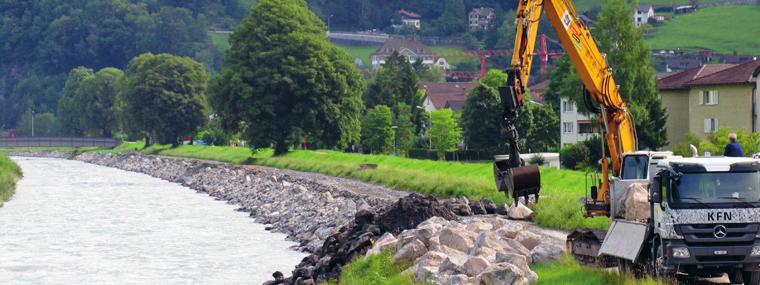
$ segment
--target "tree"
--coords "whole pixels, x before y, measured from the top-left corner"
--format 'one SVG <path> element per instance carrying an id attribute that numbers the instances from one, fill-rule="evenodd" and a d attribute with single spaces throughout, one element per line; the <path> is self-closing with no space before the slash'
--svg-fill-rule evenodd
<path id="1" fill-rule="evenodd" d="M 412 111 L 411 106 L 401 103 L 396 106 L 394 121 L 394 125 L 398 127 L 395 132 L 397 152 L 407 156 L 409 150 L 412 148 L 415 142 L 415 127 L 412 121 Z"/>
<path id="2" fill-rule="evenodd" d="M 54 114 L 50 112 L 33 114 L 29 111 L 23 114 L 19 123 L 17 132 L 21 136 L 49 137 L 58 135 L 58 131 L 56 118 Z"/>
<path id="3" fill-rule="evenodd" d="M 59 122 L 60 130 L 63 135 L 78 136 L 83 134 L 83 128 L 80 123 L 81 122 L 80 117 L 83 112 L 78 100 L 76 98 L 77 92 L 85 79 L 86 78 L 93 75 L 93 70 L 83 67 L 77 67 L 70 72 L 63 89 L 58 104 L 58 109 L 57 113 Z"/>
<path id="4" fill-rule="evenodd" d="M 650 49 L 644 41 L 642 30 L 636 28 L 630 18 L 632 11 L 626 0 L 608 0 L 598 16 L 595 33 L 600 49 L 606 53 L 608 62 L 613 69 L 615 79 L 620 88 L 623 98 L 629 103 L 639 138 L 640 147 L 654 149 L 664 146 L 667 142 L 665 122 L 667 116 L 657 97 L 658 92 L 656 82 L 655 71 L 651 61 Z"/>
<path id="5" fill-rule="evenodd" d="M 111 137 L 117 125 L 114 103 L 118 89 L 118 85 L 122 79 L 124 74 L 121 70 L 114 68 L 104 68 L 94 74 L 88 75 L 83 79 L 78 87 L 74 101 L 78 108 L 79 125 L 84 133 L 90 136 L 107 137 Z"/>
<path id="6" fill-rule="evenodd" d="M 421 130 L 422 118 L 420 110 L 415 107 L 421 105 L 423 99 L 419 95 L 417 86 L 418 80 L 414 67 L 402 56 L 395 52 L 386 58 L 386 62 L 378 72 L 373 82 L 370 83 L 364 98 L 367 108 L 371 108 L 377 105 L 386 105 L 397 111 L 398 103 L 403 103 L 412 108 L 412 119 L 417 127 L 417 131 Z M 425 68 L 421 62 L 417 65 L 420 70 Z"/>
<path id="7" fill-rule="evenodd" d="M 489 72 L 488 76 L 479 84 L 471 90 L 462 108 L 461 123 L 463 129 L 464 141 L 470 149 L 485 151 L 494 154 L 506 151 L 507 147 L 507 140 L 501 130 L 502 113 L 501 100 L 498 91 L 486 82 L 495 75 L 500 76 L 501 72 L 495 73 Z"/>
<path id="8" fill-rule="evenodd" d="M 526 137 L 525 144 L 521 149 L 528 152 L 542 152 L 555 151 L 559 149 L 560 127 L 560 120 L 558 115 L 550 105 L 543 105 L 530 101 L 524 108 L 529 109 L 532 121 L 529 131 Z"/>
<path id="9" fill-rule="evenodd" d="M 390 108 L 384 105 L 378 105 L 367 111 L 362 121 L 362 145 L 367 148 L 373 153 L 387 153 L 390 148 L 393 147 L 394 139 L 394 129 L 392 129 L 393 121 L 393 114 Z"/>
<path id="10" fill-rule="evenodd" d="M 436 149 L 441 160 L 445 159 L 445 153 L 449 151 L 453 151 L 457 149 L 458 144 L 462 141 L 462 130 L 459 125 L 459 120 L 458 115 L 454 113 L 451 109 L 443 109 L 432 112 L 432 127 L 430 130 L 430 135 L 432 140 L 433 148 Z"/>
<path id="11" fill-rule="evenodd" d="M 156 137 L 160 143 L 178 145 L 180 136 L 193 134 L 206 124 L 208 120 L 208 111 L 206 95 L 208 76 L 203 65 L 187 57 L 179 57 L 168 54 L 155 55 L 147 52 L 131 61 L 124 75 L 123 86 L 118 94 L 120 123 L 125 130 L 130 133 L 141 133 L 145 138 L 147 147 L 150 143 L 150 137 Z"/>
<path id="12" fill-rule="evenodd" d="M 343 148 L 360 140 L 360 114 L 362 107 L 361 95 L 364 87 L 361 75 L 345 52 L 337 48 L 328 41 L 324 24 L 309 8 L 304 0 L 260 0 L 230 38 L 231 48 L 226 56 L 222 73 L 211 82 L 211 103 L 229 131 L 244 131 L 244 137 L 251 142 L 253 147 L 268 147 L 274 144 L 276 156 L 284 154 L 294 142 L 297 131 L 319 141 L 323 146 Z M 248 127 L 241 130 L 241 123 Z"/>

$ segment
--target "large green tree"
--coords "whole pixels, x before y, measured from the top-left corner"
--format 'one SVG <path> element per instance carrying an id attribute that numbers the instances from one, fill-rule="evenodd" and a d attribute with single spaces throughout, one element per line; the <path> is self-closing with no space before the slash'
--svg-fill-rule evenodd
<path id="1" fill-rule="evenodd" d="M 146 141 L 146 146 L 151 143 L 150 137 L 156 138 L 160 143 L 178 145 L 181 136 L 193 134 L 205 125 L 208 120 L 208 111 L 206 95 L 208 75 L 203 65 L 190 58 L 163 54 L 156 55 L 147 53 L 132 60 L 124 74 L 123 84 L 117 98 L 120 121 L 123 129 L 132 134 L 143 134 Z"/>
<path id="2" fill-rule="evenodd" d="M 377 105 L 385 105 L 391 107 L 395 112 L 399 104 L 404 104 L 412 108 L 412 120 L 420 131 L 422 115 L 420 109 L 415 107 L 421 105 L 422 99 L 417 89 L 418 78 L 416 74 L 414 66 L 407 61 L 406 58 L 395 52 L 386 58 L 386 62 L 381 68 L 374 79 L 370 84 L 364 96 L 365 103 L 369 109 Z M 420 69 L 424 68 L 420 64 Z"/>
<path id="3" fill-rule="evenodd" d="M 94 75 L 93 70 L 83 67 L 78 67 L 70 71 L 58 103 L 58 108 L 57 112 L 58 116 L 60 130 L 63 135 L 76 136 L 82 135 L 84 133 L 80 118 L 82 114 L 81 101 L 77 99 L 77 93 L 85 79 Z"/>
<path id="4" fill-rule="evenodd" d="M 113 133 L 117 128 L 117 124 L 114 103 L 119 87 L 120 82 L 124 74 L 121 70 L 114 68 L 104 68 L 94 74 L 87 76 L 82 80 L 74 98 L 74 102 L 78 107 L 79 126 L 86 135 L 100 137 L 111 137 Z"/>
<path id="5" fill-rule="evenodd" d="M 501 130 L 502 113 L 501 102 L 498 91 L 485 83 L 486 82 L 482 82 L 472 89 L 463 106 L 461 117 L 461 121 L 463 132 L 464 140 L 469 149 L 485 151 L 494 154 L 506 151 L 507 144 L 507 140 Z"/>
<path id="6" fill-rule="evenodd" d="M 631 113 L 633 114 L 641 148 L 657 149 L 665 145 L 667 141 L 665 123 L 666 115 L 659 99 L 656 78 L 656 72 L 652 64 L 649 46 L 644 42 L 643 29 L 636 28 L 630 18 L 633 7 L 624 0 L 607 0 L 598 16 L 598 20 L 594 32 L 601 50 L 605 52 L 609 63 L 613 69 L 615 79 L 620 88 L 623 97 L 631 106 Z"/>
<path id="7" fill-rule="evenodd" d="M 302 133 L 328 147 L 344 148 L 359 140 L 360 132 L 361 95 L 364 89 L 363 79 L 347 54 L 330 43 L 327 38 L 325 25 L 309 8 L 304 0 L 260 0 L 230 39 L 231 47 L 226 56 L 222 73 L 211 82 L 211 101 L 218 115 L 224 119 L 226 128 L 236 131 L 241 130 L 254 147 L 268 147 L 273 144 L 277 155 L 286 153 L 296 140 L 295 133 Z"/>
<path id="8" fill-rule="evenodd" d="M 393 116 L 392 110 L 388 106 L 382 105 L 378 105 L 368 110 L 362 121 L 362 145 L 367 148 L 373 153 L 387 153 L 389 149 L 393 146 L 394 141 Z"/>
<path id="9" fill-rule="evenodd" d="M 456 150 L 458 145 L 462 140 L 462 130 L 459 124 L 459 114 L 455 113 L 450 109 L 443 109 L 432 112 L 432 126 L 430 130 L 430 134 L 432 141 L 432 146 L 438 153 L 439 159 L 444 160 L 446 151 L 447 152 Z"/>

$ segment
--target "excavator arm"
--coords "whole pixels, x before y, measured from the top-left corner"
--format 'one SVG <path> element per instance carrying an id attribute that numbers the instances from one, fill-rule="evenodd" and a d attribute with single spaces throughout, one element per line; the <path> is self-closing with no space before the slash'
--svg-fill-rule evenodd
<path id="1" fill-rule="evenodd" d="M 508 83 L 500 90 L 503 107 L 503 129 L 510 141 L 510 155 L 513 159 L 509 164 L 515 169 L 519 169 L 514 158 L 519 156 L 515 123 L 519 114 L 519 110 L 525 103 L 540 20 L 544 12 L 559 36 L 562 45 L 569 56 L 591 98 L 599 104 L 600 113 L 599 122 L 604 138 L 603 142 L 609 153 L 609 157 L 603 157 L 601 183 L 598 189 L 594 188 L 591 192 L 591 200 L 586 202 L 586 216 L 609 216 L 610 175 L 620 176 L 623 154 L 637 150 L 636 134 L 632 118 L 617 86 L 611 69 L 590 33 L 589 29 L 578 16 L 571 0 L 520 0 L 517 12 L 517 33 L 511 67 L 508 71 Z M 513 185 L 521 185 L 520 181 L 515 180 L 507 183 Z M 513 174 L 511 179 L 520 179 Z"/>

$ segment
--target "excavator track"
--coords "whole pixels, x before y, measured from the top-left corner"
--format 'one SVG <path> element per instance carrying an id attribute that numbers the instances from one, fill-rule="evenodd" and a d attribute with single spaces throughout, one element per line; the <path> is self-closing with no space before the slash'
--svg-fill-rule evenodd
<path id="1" fill-rule="evenodd" d="M 585 265 L 592 266 L 596 266 L 602 268 L 613 266 L 612 262 L 605 258 L 599 258 L 598 255 L 599 250 L 606 236 L 607 232 L 603 230 L 593 229 L 580 229 L 573 232 L 567 236 L 566 244 L 568 249 L 576 260 Z"/>

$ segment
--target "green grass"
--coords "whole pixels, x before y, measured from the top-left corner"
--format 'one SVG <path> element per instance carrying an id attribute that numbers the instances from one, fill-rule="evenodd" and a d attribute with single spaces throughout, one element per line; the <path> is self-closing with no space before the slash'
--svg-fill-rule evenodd
<path id="1" fill-rule="evenodd" d="M 380 254 L 360 258 L 351 263 L 342 270 L 339 281 L 334 281 L 328 282 L 328 284 L 339 285 L 363 285 L 367 284 L 380 285 L 414 285 L 413 276 L 400 274 L 402 271 L 410 266 L 404 264 L 396 265 L 392 261 L 394 254 L 392 251 L 385 251 Z"/>
<path id="2" fill-rule="evenodd" d="M 279 157 L 274 157 L 271 150 L 262 150 L 254 153 L 248 148 L 198 146 L 183 145 L 173 149 L 168 146 L 154 145 L 142 151 L 143 143 L 126 143 L 114 149 L 100 151 L 120 153 L 139 150 L 145 153 L 219 161 L 240 164 L 255 164 L 281 168 L 320 173 L 341 177 L 351 178 L 391 187 L 395 189 L 433 195 L 442 198 L 465 196 L 471 199 L 490 199 L 498 203 L 506 203 L 510 202 L 502 193 L 495 190 L 491 163 L 484 162 L 468 163 L 421 160 L 383 155 L 365 155 L 323 150 L 317 151 L 296 150 Z M 595 228 L 606 229 L 611 221 L 607 218 L 585 219 L 582 214 L 582 206 L 579 201 L 585 194 L 584 185 L 585 173 L 577 171 L 563 170 L 552 168 L 541 168 L 543 185 L 541 200 L 534 208 L 536 212 L 536 222 L 541 226 L 572 231 L 577 228 Z M 358 170 L 360 164 L 377 164 L 378 168 L 374 170 Z"/>
<path id="3" fill-rule="evenodd" d="M 444 55 L 449 64 L 453 66 L 452 69 L 454 70 L 458 70 L 458 66 L 462 64 L 467 64 L 480 67 L 480 59 L 476 57 L 448 56 L 451 54 L 456 54 L 462 52 L 466 50 L 463 46 L 429 46 L 430 50 L 434 53 Z"/>
<path id="4" fill-rule="evenodd" d="M 539 277 L 539 279 L 536 285 L 553 285 L 557 284 L 570 285 L 651 285 L 655 285 L 660 284 L 656 281 L 651 279 L 646 279 L 642 280 L 612 272 L 582 266 L 571 257 L 568 256 L 558 261 L 547 263 L 537 264 L 532 267 Z"/>
<path id="5" fill-rule="evenodd" d="M 348 52 L 352 60 L 356 58 L 361 59 L 366 67 L 370 67 L 372 63 L 371 57 L 374 53 L 381 45 L 365 46 L 357 46 L 351 45 L 335 44 L 336 46 L 341 48 Z"/>
<path id="6" fill-rule="evenodd" d="M 13 195 L 15 191 L 15 185 L 18 180 L 22 175 L 21 169 L 11 160 L 6 156 L 0 153 L 0 207 L 2 207 L 3 203 L 9 200 Z"/>
<path id="7" fill-rule="evenodd" d="M 638 2 L 641 4 L 651 4 L 657 7 L 669 6 L 671 7 L 679 5 L 688 5 L 689 1 L 687 0 L 642 0 Z M 574 0 L 573 3 L 578 11 L 587 11 L 591 9 L 601 7 L 604 1 L 596 0 Z M 719 1 L 720 0 L 701 0 L 700 3 L 702 4 L 706 4 Z"/>
<path id="8" fill-rule="evenodd" d="M 223 52 L 227 51 L 231 46 L 229 42 L 229 34 L 221 34 L 209 31 L 209 35 L 214 45 L 218 49 Z"/>
<path id="9" fill-rule="evenodd" d="M 725 6 L 703 9 L 691 14 L 679 16 L 657 29 L 649 42 L 653 48 L 662 49 L 673 49 L 677 48 L 690 49 L 711 49 L 721 53 L 760 54 L 760 42 L 753 35 L 760 33 L 760 7 L 747 5 L 740 6 Z"/>

